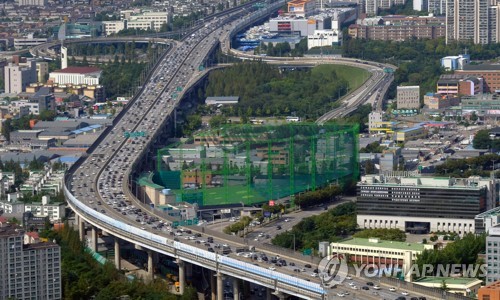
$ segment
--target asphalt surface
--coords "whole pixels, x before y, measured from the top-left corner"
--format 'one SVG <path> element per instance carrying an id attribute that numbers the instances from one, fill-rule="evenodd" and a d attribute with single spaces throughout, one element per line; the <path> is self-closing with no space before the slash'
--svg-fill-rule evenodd
<path id="1" fill-rule="evenodd" d="M 232 250 L 231 257 L 269 268 L 277 268 L 261 258 L 266 257 L 270 260 L 274 257 L 272 253 L 253 253 L 254 258 L 236 255 L 237 249 L 242 246 L 223 239 L 216 239 L 209 243 L 207 235 L 195 236 L 195 232 L 190 233 L 187 229 L 174 229 L 169 226 L 169 221 L 139 209 L 140 205 L 135 198 L 129 197 L 124 186 L 138 158 L 144 154 L 155 133 L 159 128 L 167 116 L 171 115 L 186 87 L 199 73 L 198 68 L 212 48 L 217 45 L 219 37 L 235 26 L 247 11 L 242 11 L 209 21 L 195 33 L 181 43 L 173 45 L 168 54 L 163 58 L 138 97 L 125 114 L 117 123 L 113 129 L 74 173 L 68 182 L 68 186 L 75 197 L 90 207 L 101 213 L 106 214 L 120 221 L 169 238 L 173 238 L 206 250 L 210 248 L 220 252 L 225 243 Z M 319 278 L 313 276 L 312 268 L 306 268 L 303 261 L 287 259 L 287 263 L 294 263 L 295 267 L 280 267 L 280 272 L 319 283 Z M 132 138 L 126 138 L 127 133 L 137 136 Z M 294 269 L 305 270 L 298 272 Z"/>

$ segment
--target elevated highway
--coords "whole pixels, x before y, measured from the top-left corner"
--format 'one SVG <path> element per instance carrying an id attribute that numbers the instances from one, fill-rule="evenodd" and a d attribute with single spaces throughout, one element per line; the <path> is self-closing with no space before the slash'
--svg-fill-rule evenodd
<path id="1" fill-rule="evenodd" d="M 173 45 L 177 42 L 174 40 L 162 38 L 149 37 L 137 36 L 131 37 L 112 37 L 94 38 L 76 39 L 72 39 L 64 41 L 64 44 L 100 44 L 123 43 L 129 42 L 144 43 L 153 43 L 158 44 Z M 32 56 L 42 58 L 46 60 L 55 60 L 60 58 L 60 53 L 58 49 L 61 45 L 61 41 L 57 40 L 50 42 L 46 43 L 30 48 L 29 51 Z"/>
<path id="2" fill-rule="evenodd" d="M 281 300 L 291 295 L 304 299 L 325 299 L 329 291 L 312 272 L 298 272 L 290 268 L 273 269 L 265 262 L 207 250 L 207 245 L 226 244 L 227 248 L 233 249 L 254 244 L 258 251 L 270 257 L 276 255 L 260 244 L 209 232 L 197 227 L 189 227 L 191 231 L 200 234 L 195 238 L 198 243 L 190 242 L 192 238 L 169 227 L 172 218 L 136 199 L 129 188 L 133 186 L 133 178 L 149 163 L 152 152 L 173 129 L 172 122 L 175 122 L 175 110 L 183 105 L 180 100 L 189 91 L 189 87 L 203 73 L 198 68 L 220 44 L 228 44 L 223 37 L 278 9 L 285 1 L 269 3 L 267 8 L 255 12 L 248 8 L 253 2 L 227 11 L 215 18 L 205 19 L 205 24 L 188 35 L 164 54 L 150 75 L 147 82 L 129 104 L 115 119 L 112 125 L 88 151 L 88 155 L 82 158 L 69 170 L 64 191 L 71 209 L 75 212 L 81 239 L 85 238 L 85 222 L 91 226 L 90 248 L 97 250 L 97 231 L 100 230 L 115 237 L 115 264 L 120 269 L 120 240 L 128 241 L 148 253 L 148 271 L 151 280 L 154 276 L 154 261 L 158 253 L 174 258 L 179 266 L 180 291 L 184 291 L 186 270 L 191 265 L 197 265 L 212 271 L 212 299 L 224 300 L 223 278 L 228 276 L 237 281 L 252 282 L 267 288 L 269 300 L 272 293 Z M 316 265 L 317 261 L 306 259 L 294 253 L 282 255 L 302 268 L 312 263 Z M 142 211 L 127 212 L 119 208 L 124 201 L 129 201 Z M 140 138 L 128 139 L 124 136 L 125 132 L 141 133 Z M 362 299 L 378 299 L 367 293 Z M 240 293 L 235 291 L 235 300 Z M 167 224 L 162 228 L 159 224 Z M 234 284 L 235 289 L 240 285 Z M 155 218 L 159 219 L 150 223 Z"/>
<path id="3" fill-rule="evenodd" d="M 326 293 L 318 281 L 305 280 L 305 274 L 301 276 L 293 276 L 293 271 L 281 272 L 269 269 L 265 266 L 207 251 L 205 246 L 189 245 L 180 241 L 165 231 L 154 230 L 150 225 L 135 223 L 137 216 L 125 215 L 113 208 L 113 203 L 125 198 L 132 200 L 137 207 L 142 207 L 149 218 L 159 214 L 148 209 L 129 194 L 129 181 L 147 160 L 149 150 L 173 129 L 169 125 L 173 117 L 173 112 L 179 105 L 187 86 L 199 72 L 197 68 L 218 45 L 222 32 L 229 31 L 241 22 L 249 22 L 279 8 L 284 2 L 280 1 L 268 5 L 268 9 L 252 12 L 248 7 L 251 3 L 226 12 L 218 17 L 207 21 L 198 31 L 194 32 L 164 55 L 139 94 L 131 102 L 128 107 L 115 119 L 113 127 L 108 129 L 104 136 L 88 150 L 89 156 L 78 161 L 68 174 L 64 191 L 69 205 L 76 214 L 82 239 L 84 230 L 84 221 L 92 226 L 92 237 L 89 247 L 96 249 L 96 233 L 99 229 L 116 237 L 115 252 L 119 254 L 119 240 L 129 241 L 148 252 L 148 269 L 152 279 L 154 256 L 159 253 L 175 258 L 179 264 L 179 280 L 183 291 L 185 282 L 185 264 L 194 264 L 212 270 L 217 277 L 217 299 L 223 299 L 222 276 L 229 276 L 238 279 L 257 283 L 270 289 L 283 300 L 286 295 L 293 295 L 306 299 L 322 299 Z M 125 131 L 132 132 L 142 132 L 146 135 L 133 143 L 123 137 Z M 230 248 L 242 245 L 231 243 Z M 222 244 L 231 242 L 218 239 Z M 119 255 L 115 263 L 119 266 Z"/>

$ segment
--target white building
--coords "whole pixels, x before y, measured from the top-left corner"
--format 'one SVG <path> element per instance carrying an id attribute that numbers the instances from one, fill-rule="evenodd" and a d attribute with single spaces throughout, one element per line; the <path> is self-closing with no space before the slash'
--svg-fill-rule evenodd
<path id="1" fill-rule="evenodd" d="M 342 32 L 337 30 L 315 30 L 313 35 L 308 35 L 308 50 L 313 48 L 316 47 L 320 47 L 336 45 L 340 45 L 342 38 Z"/>
<path id="2" fill-rule="evenodd" d="M 372 111 L 369 115 L 369 129 L 382 127 L 381 125 L 383 121 L 383 113 L 379 111 Z"/>
<path id="3" fill-rule="evenodd" d="M 48 42 L 47 38 L 35 38 L 32 34 L 28 34 L 27 37 L 23 38 L 15 38 L 14 41 L 14 45 L 15 49 L 20 49 L 27 48 L 39 45 Z"/>
<path id="4" fill-rule="evenodd" d="M 413 0 L 413 10 L 418 11 L 426 11 L 428 10 L 428 6 L 429 2 L 428 0 Z"/>
<path id="5" fill-rule="evenodd" d="M 470 55 L 464 54 L 466 55 L 452 56 L 447 56 L 442 58 L 441 61 L 441 65 L 444 69 L 448 71 L 459 70 L 463 70 L 464 65 L 468 64 L 470 61 Z"/>
<path id="6" fill-rule="evenodd" d="M 4 81 L 5 93 L 15 93 L 17 94 L 23 92 L 28 85 L 37 81 L 36 60 L 29 60 L 25 63 L 19 63 L 18 65 L 11 63 L 4 67 Z"/>
<path id="7" fill-rule="evenodd" d="M 148 30 L 152 30 L 154 27 L 154 23 L 153 21 L 141 20 L 137 20 L 133 21 L 128 21 L 126 26 L 128 30 L 129 29 L 133 29 Z"/>
<path id="8" fill-rule="evenodd" d="M 41 217 L 46 217 L 48 216 L 51 222 L 58 221 L 62 220 L 65 216 L 65 203 L 50 203 L 50 196 L 42 196 L 42 203 L 33 203 L 25 204 L 25 212 L 32 212 L 34 216 Z"/>
<path id="9" fill-rule="evenodd" d="M 49 79 L 53 80 L 56 84 L 72 84 L 77 85 L 81 84 L 94 85 L 99 85 L 99 82 L 102 71 L 98 68 L 94 67 L 70 67 L 63 69 L 52 72 L 49 75 Z"/>
<path id="10" fill-rule="evenodd" d="M 118 20 L 116 21 L 103 21 L 102 23 L 103 31 L 103 35 L 107 36 L 118 33 L 118 32 L 127 28 L 127 24 L 125 20 Z"/>
<path id="11" fill-rule="evenodd" d="M 330 254 L 343 254 L 347 258 L 349 262 L 363 264 L 374 264 L 380 266 L 392 266 L 395 268 L 402 268 L 408 271 L 416 260 L 418 255 L 427 249 L 433 249 L 433 245 L 428 244 L 412 243 L 392 241 L 384 241 L 377 238 L 351 238 L 346 240 L 338 242 L 334 242 L 330 244 Z M 405 272 L 405 280 L 410 282 L 411 272 Z"/>
<path id="12" fill-rule="evenodd" d="M 165 24 L 168 24 L 170 17 L 170 16 L 169 12 L 143 12 L 142 14 L 134 15 L 130 16 L 129 22 L 136 22 L 140 21 L 145 22 L 152 22 L 152 28 L 156 31 L 160 31 L 161 27 Z M 127 27 L 127 28 L 131 28 L 128 22 Z"/>

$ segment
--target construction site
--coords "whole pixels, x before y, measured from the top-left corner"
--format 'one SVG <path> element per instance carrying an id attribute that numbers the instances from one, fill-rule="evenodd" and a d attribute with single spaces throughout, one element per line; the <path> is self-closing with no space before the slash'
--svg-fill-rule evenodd
<path id="1" fill-rule="evenodd" d="M 331 184 L 340 184 L 351 179 L 358 180 L 358 125 L 342 125 L 330 123 L 323 125 L 303 123 L 289 123 L 282 125 L 273 126 L 257 125 L 227 125 L 220 128 L 197 132 L 193 137 L 183 142 L 172 144 L 158 151 L 156 171 L 151 179 L 157 185 L 163 187 L 163 193 L 176 203 L 183 202 L 195 203 L 202 207 L 209 206 L 248 205 L 281 199 L 289 200 L 293 205 L 293 195 Z"/>

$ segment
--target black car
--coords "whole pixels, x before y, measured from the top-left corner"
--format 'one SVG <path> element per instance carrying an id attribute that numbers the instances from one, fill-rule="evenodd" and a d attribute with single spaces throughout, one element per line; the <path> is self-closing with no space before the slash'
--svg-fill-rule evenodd
<path id="1" fill-rule="evenodd" d="M 311 268 L 311 265 L 309 264 L 305 264 L 304 267 L 307 268 Z"/>
<path id="2" fill-rule="evenodd" d="M 417 298 L 420 300 L 426 300 L 426 297 L 422 297 L 424 296 Z"/>
<path id="3" fill-rule="evenodd" d="M 363 286 L 362 289 L 365 290 L 369 290 L 369 287 L 367 286 Z"/>
<path id="4" fill-rule="evenodd" d="M 215 252 L 213 248 L 211 247 L 210 247 L 206 250 L 209 252 Z"/>
<path id="5" fill-rule="evenodd" d="M 367 282 L 366 285 L 369 286 L 374 286 L 374 283 L 372 282 Z"/>
<path id="6" fill-rule="evenodd" d="M 279 224 L 276 228 L 277 230 L 281 230 L 282 228 Z"/>

